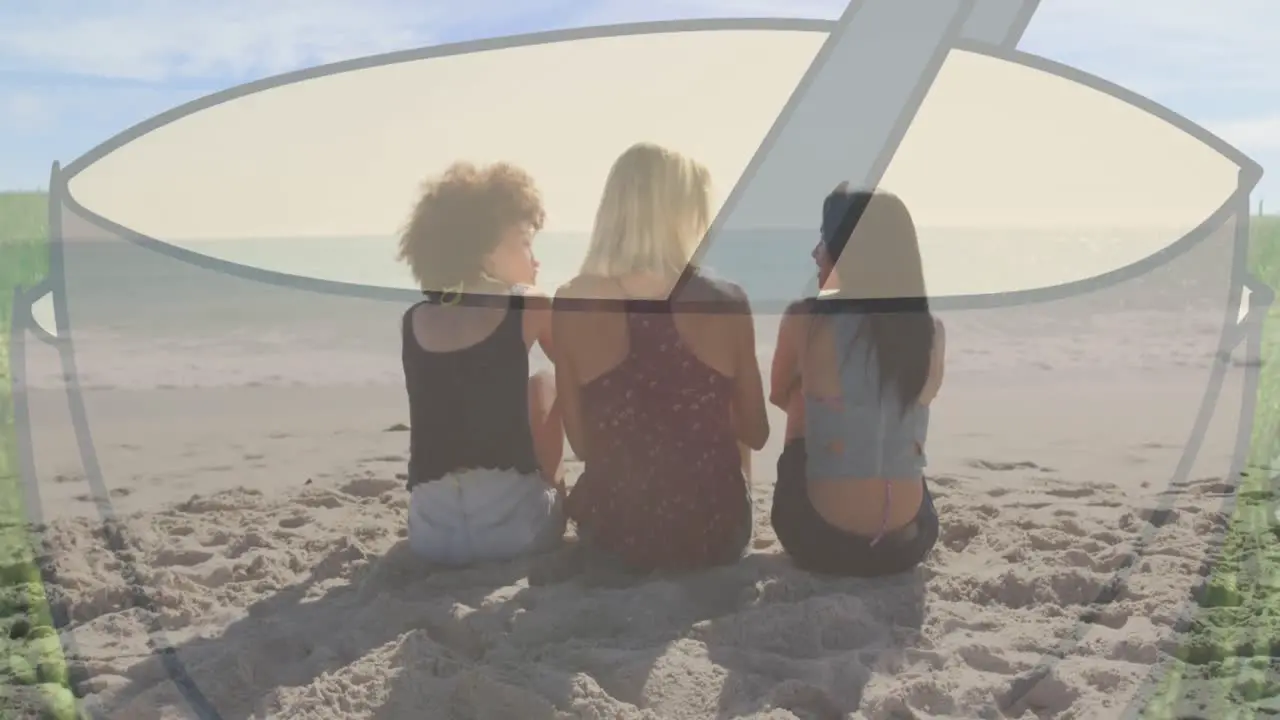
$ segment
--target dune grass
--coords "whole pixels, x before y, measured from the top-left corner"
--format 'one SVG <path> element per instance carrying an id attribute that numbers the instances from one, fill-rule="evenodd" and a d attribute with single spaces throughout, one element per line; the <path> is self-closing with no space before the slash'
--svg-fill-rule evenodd
<path id="1" fill-rule="evenodd" d="M 58 634 L 53 624 L 36 561 L 35 540 L 26 515 L 24 487 L 17 463 L 12 384 L 8 345 L 14 289 L 30 287 L 44 278 L 48 269 L 46 196 L 41 193 L 0 193 L 0 718 L 37 717 L 61 720 L 76 717 L 77 711 Z"/>
<path id="2" fill-rule="evenodd" d="M 1237 492 L 1235 509 L 1221 550 L 1192 609 L 1191 626 L 1169 668 L 1144 707 L 1142 716 L 1151 720 L 1171 720 L 1194 717 L 1239 719 L 1280 715 L 1280 519 L 1276 515 L 1280 508 L 1280 391 L 1280 301 L 1272 309 L 1264 325 L 1258 399 L 1247 467 Z M 1280 288 L 1280 216 L 1254 216 L 1251 225 L 1250 268 L 1259 278 L 1274 288 Z"/>

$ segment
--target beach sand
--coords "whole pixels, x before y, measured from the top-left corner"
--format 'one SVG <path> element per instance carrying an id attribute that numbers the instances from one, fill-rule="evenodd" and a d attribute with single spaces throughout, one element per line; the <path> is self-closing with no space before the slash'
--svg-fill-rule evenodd
<path id="1" fill-rule="evenodd" d="M 237 387 L 128 387 L 105 381 L 84 393 L 110 505 L 97 502 L 77 452 L 65 394 L 50 373 L 30 379 L 28 390 L 52 602 L 68 623 L 61 631 L 87 704 L 99 717 L 135 720 L 200 717 L 178 686 L 186 682 L 222 718 L 610 718 L 1080 718 L 1119 717 L 1169 655 L 1227 520 L 1243 368 L 1232 363 L 1197 460 L 1178 483 L 1170 484 L 1205 390 L 1212 358 L 1186 314 L 1157 320 L 1136 312 L 1028 337 L 949 320 L 949 375 L 933 410 L 927 471 L 941 518 L 942 538 L 924 567 L 906 576 L 871 581 L 826 578 L 795 570 L 774 539 L 767 519 L 784 419 L 774 411 L 770 444 L 754 457 L 755 534 L 750 555 L 734 567 L 623 586 L 590 576 L 530 586 L 530 559 L 461 570 L 433 569 L 410 556 L 405 541 L 406 402 L 401 382 L 286 384 L 254 381 Z M 55 368 L 54 352 L 29 343 L 27 368 Z M 1208 320 L 1197 328 L 1211 341 L 1216 327 Z M 103 532 L 100 510 L 115 515 Z"/>

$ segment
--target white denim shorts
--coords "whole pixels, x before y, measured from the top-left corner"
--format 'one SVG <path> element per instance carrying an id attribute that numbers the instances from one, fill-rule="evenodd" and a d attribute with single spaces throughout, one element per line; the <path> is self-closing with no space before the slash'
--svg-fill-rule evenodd
<path id="1" fill-rule="evenodd" d="M 429 561 L 454 566 L 507 559 L 554 549 L 562 540 L 566 529 L 566 519 L 559 494 L 537 474 L 525 474 L 509 469 L 472 469 L 448 475 L 438 480 L 418 485 L 411 492 L 408 514 L 409 543 L 415 554 Z"/>

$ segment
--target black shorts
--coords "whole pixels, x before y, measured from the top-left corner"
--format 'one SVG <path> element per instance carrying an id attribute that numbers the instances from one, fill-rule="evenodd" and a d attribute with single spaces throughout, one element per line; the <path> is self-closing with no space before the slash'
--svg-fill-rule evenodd
<path id="1" fill-rule="evenodd" d="M 807 490 L 805 445 L 802 438 L 787 442 L 778 461 L 777 478 L 771 512 L 771 523 L 779 542 L 798 567 L 808 571 L 826 574 L 865 577 L 878 577 L 906 572 L 924 560 L 937 541 L 939 533 L 939 521 L 927 483 L 919 511 L 912 523 L 887 533 L 876 546 L 871 545 L 872 537 L 856 535 L 830 525 L 814 508 Z"/>

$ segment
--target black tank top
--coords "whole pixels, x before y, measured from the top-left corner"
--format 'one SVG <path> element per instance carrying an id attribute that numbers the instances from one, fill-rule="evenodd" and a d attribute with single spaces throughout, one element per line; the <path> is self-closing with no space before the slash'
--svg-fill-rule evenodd
<path id="1" fill-rule="evenodd" d="M 429 352 L 419 344 L 413 333 L 412 314 L 418 305 L 411 307 L 404 315 L 402 325 L 402 358 L 410 409 L 410 454 L 407 485 L 410 490 L 419 484 L 437 480 L 450 473 L 476 468 L 513 469 L 522 473 L 538 473 L 538 465 L 529 424 L 528 389 L 529 362 L 522 321 L 523 297 L 516 295 L 501 323 L 488 337 L 469 347 L 447 352 Z"/>

